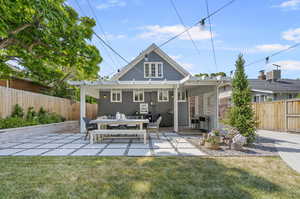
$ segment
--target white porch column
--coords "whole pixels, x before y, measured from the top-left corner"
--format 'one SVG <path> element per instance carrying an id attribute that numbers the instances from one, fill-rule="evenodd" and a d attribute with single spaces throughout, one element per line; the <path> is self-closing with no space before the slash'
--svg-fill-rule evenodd
<path id="1" fill-rule="evenodd" d="M 85 124 L 83 120 L 83 117 L 86 117 L 86 102 L 85 104 L 86 98 L 86 91 L 84 86 L 81 86 L 80 89 L 80 131 L 81 133 L 85 133 L 86 129 L 85 128 Z"/>
<path id="2" fill-rule="evenodd" d="M 216 88 L 216 128 L 219 128 L 219 85 L 217 85 Z"/>
<path id="3" fill-rule="evenodd" d="M 176 85 L 176 87 L 174 89 L 174 94 L 173 92 L 174 100 L 174 112 L 173 110 L 174 114 L 174 131 L 177 132 L 178 132 L 178 85 Z"/>

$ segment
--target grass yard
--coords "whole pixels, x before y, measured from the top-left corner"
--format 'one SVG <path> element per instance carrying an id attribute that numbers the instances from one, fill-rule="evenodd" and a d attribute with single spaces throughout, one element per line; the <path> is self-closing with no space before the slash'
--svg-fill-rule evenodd
<path id="1" fill-rule="evenodd" d="M 164 198 L 168 199 L 179 198 L 203 198 L 207 199 L 214 198 L 226 198 L 230 199 L 237 198 L 247 199 L 258 198 L 282 198 L 287 199 L 300 198 L 300 175 L 289 168 L 279 157 L 249 157 L 245 158 L 239 157 L 211 158 L 187 157 L 143 157 L 139 158 L 127 157 L 0 157 L 0 198 L 51 198 L 55 199 L 62 198 L 127 198 Z"/>

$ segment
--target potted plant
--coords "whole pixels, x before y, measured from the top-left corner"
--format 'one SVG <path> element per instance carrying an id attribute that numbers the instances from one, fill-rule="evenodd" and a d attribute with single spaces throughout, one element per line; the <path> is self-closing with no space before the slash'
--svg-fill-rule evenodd
<path id="1" fill-rule="evenodd" d="M 212 130 L 210 134 L 211 137 L 215 137 L 215 139 L 217 139 L 220 144 L 221 142 L 221 136 L 220 129 L 212 129 Z"/>
<path id="2" fill-rule="evenodd" d="M 218 150 L 219 148 L 219 138 L 215 136 L 210 136 L 209 138 L 205 140 L 205 147 L 210 148 L 208 149 Z"/>

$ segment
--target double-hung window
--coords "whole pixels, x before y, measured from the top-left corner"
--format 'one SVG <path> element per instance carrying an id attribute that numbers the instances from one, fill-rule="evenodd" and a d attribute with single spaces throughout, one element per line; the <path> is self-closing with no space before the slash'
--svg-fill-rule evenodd
<path id="1" fill-rule="evenodd" d="M 159 90 L 158 93 L 158 102 L 168 102 L 169 100 L 169 91 L 167 90 Z"/>
<path id="2" fill-rule="evenodd" d="M 144 102 L 144 91 L 140 90 L 134 90 L 133 93 L 133 102 Z"/>
<path id="3" fill-rule="evenodd" d="M 178 102 L 186 102 L 186 91 L 179 91 L 178 94 Z"/>
<path id="4" fill-rule="evenodd" d="M 161 62 L 144 62 L 144 77 L 147 78 L 162 78 L 163 76 L 163 63 Z"/>
<path id="5" fill-rule="evenodd" d="M 122 101 L 122 91 L 120 90 L 111 90 L 111 102 L 116 103 L 121 103 Z"/>

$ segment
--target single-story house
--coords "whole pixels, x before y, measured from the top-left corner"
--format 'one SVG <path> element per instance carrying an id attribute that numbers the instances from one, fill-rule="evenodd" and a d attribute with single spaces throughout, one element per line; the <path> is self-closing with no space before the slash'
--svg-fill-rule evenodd
<path id="1" fill-rule="evenodd" d="M 294 79 L 287 79 L 281 78 L 281 69 L 275 69 L 277 70 L 268 71 L 266 75 L 264 71 L 259 71 L 259 75 L 257 79 L 248 79 L 249 83 L 249 87 L 251 88 L 252 98 L 252 102 L 260 102 L 280 100 L 290 99 L 295 98 L 299 95 L 300 91 L 300 80 Z M 231 84 L 232 83 L 228 82 L 220 86 L 219 93 L 220 115 L 223 116 L 225 111 L 232 103 L 231 99 L 232 89 Z"/>
<path id="2" fill-rule="evenodd" d="M 80 87 L 81 95 L 81 118 L 85 118 L 85 96 L 89 95 L 98 99 L 98 116 L 114 116 L 118 112 L 128 115 L 145 114 L 159 114 L 163 117 L 161 125 L 168 127 L 173 127 L 176 133 L 179 129 L 191 127 L 191 122 L 193 117 L 198 117 L 202 115 L 209 119 L 209 127 L 210 129 L 218 126 L 218 88 L 228 80 L 220 77 L 213 78 L 201 77 L 194 77 L 187 71 L 157 46 L 152 44 L 127 65 L 120 70 L 109 80 L 87 81 L 70 81 L 69 83 Z M 191 102 L 192 97 L 197 97 L 198 101 L 195 107 L 195 101 Z M 81 131 L 84 132 L 84 123 L 81 119 Z M 193 103 L 193 111 L 190 104 Z"/>

